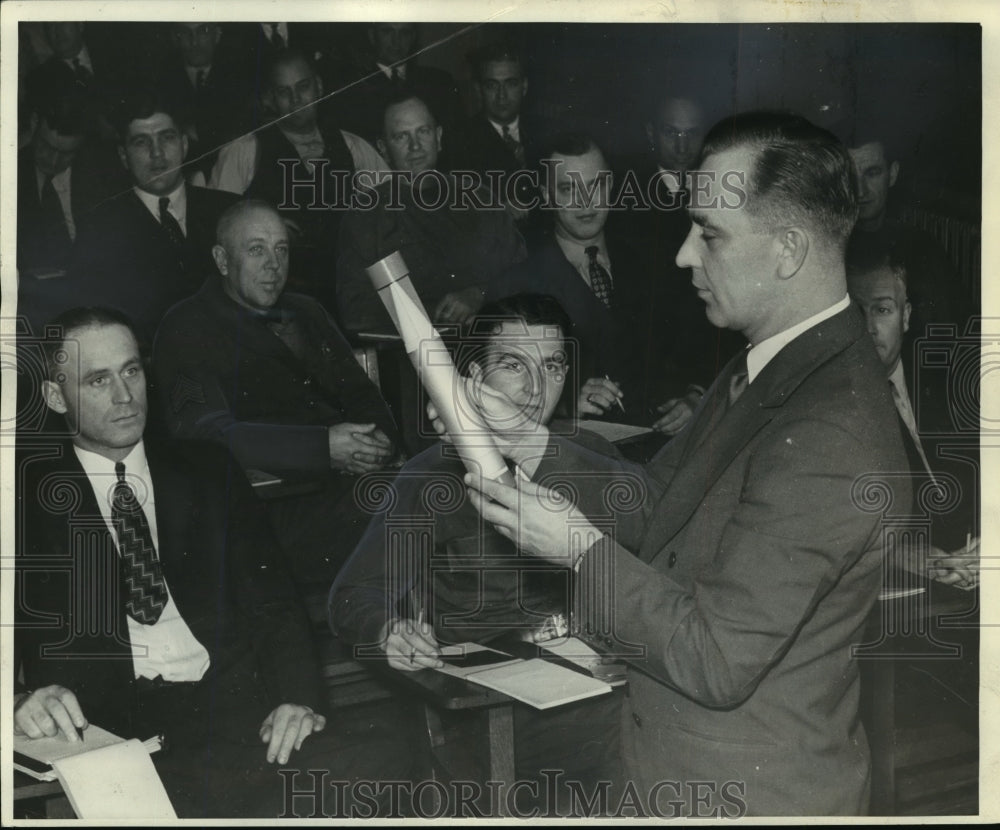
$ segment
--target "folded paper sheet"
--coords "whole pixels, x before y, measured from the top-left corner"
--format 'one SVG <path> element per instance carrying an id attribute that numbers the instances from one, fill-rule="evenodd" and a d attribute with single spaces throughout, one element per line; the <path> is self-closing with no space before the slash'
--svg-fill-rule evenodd
<path id="1" fill-rule="evenodd" d="M 402 338 L 404 347 L 451 437 L 466 468 L 472 473 L 513 485 L 514 481 L 485 424 L 465 395 L 464 386 L 444 343 L 434 327 L 410 280 L 408 268 L 398 251 L 365 269 Z"/>
<path id="2" fill-rule="evenodd" d="M 139 740 L 133 739 L 89 752 L 55 760 L 53 766 L 72 806 L 80 819 L 141 819 L 145 820 L 176 819 L 176 814 L 146 748 Z"/>

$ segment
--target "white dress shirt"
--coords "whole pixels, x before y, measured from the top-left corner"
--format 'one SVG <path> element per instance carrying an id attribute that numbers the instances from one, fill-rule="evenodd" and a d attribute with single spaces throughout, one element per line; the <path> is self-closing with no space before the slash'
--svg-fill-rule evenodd
<path id="1" fill-rule="evenodd" d="M 208 652 L 195 637 L 179 613 L 167 586 L 168 600 L 157 622 L 151 625 L 144 625 L 126 616 L 131 644 L 135 676 L 151 678 L 162 676 L 164 680 L 175 682 L 200 680 L 209 667 L 210 659 Z M 96 453 L 74 446 L 74 450 L 94 491 L 99 509 L 113 537 L 118 539 L 111 520 L 112 501 L 117 480 L 114 462 Z M 154 493 L 143 445 L 140 441 L 124 460 L 127 481 L 131 486 L 148 522 L 154 546 L 159 550 Z"/>
<path id="2" fill-rule="evenodd" d="M 505 126 L 508 131 L 508 133 L 515 141 L 520 142 L 519 125 L 519 115 L 511 123 L 504 125 L 487 118 L 488 121 L 502 139 L 503 137 L 503 133 Z"/>
<path id="3" fill-rule="evenodd" d="M 168 195 L 170 201 L 168 210 L 178 222 L 183 232 L 187 237 L 186 218 L 186 184 L 182 181 L 178 188 Z M 147 192 L 135 186 L 133 190 L 155 219 L 160 222 L 159 196 Z"/>
<path id="4" fill-rule="evenodd" d="M 396 64 L 394 67 L 379 62 L 375 62 L 377 67 L 388 79 L 392 80 L 393 71 L 395 68 L 396 73 L 400 80 L 406 80 L 406 67 L 405 63 Z"/>
<path id="5" fill-rule="evenodd" d="M 576 269 L 586 284 L 592 288 L 589 267 L 589 257 L 586 252 L 586 248 L 594 245 L 598 246 L 597 260 L 605 269 L 612 278 L 613 284 L 613 275 L 603 232 L 596 240 L 585 244 L 556 234 L 555 238 L 565 257 Z"/>

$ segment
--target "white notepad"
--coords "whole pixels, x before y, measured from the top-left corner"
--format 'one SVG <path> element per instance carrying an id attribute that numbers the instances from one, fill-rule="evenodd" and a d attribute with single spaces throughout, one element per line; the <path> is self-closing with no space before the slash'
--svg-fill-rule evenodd
<path id="1" fill-rule="evenodd" d="M 136 819 L 151 820 L 176 818 L 176 814 L 146 748 L 139 740 L 133 739 L 88 752 L 54 760 L 52 764 L 71 804 L 80 819 Z"/>
<path id="2" fill-rule="evenodd" d="M 568 668 L 535 658 L 490 668 L 466 676 L 467 680 L 504 693 L 520 701 L 539 709 L 545 709 L 610 692 L 612 687 L 607 683 Z"/>

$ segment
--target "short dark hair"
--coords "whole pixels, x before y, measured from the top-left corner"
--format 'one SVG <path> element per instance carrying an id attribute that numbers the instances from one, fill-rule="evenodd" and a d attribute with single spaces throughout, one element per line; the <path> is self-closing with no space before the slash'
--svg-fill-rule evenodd
<path id="1" fill-rule="evenodd" d="M 266 62 L 263 76 L 266 80 L 266 88 L 270 88 L 274 82 L 274 74 L 279 67 L 286 66 L 296 62 L 302 62 L 314 76 L 319 76 L 315 63 L 308 55 L 297 49 L 285 47 L 276 51 Z"/>
<path id="2" fill-rule="evenodd" d="M 480 81 L 487 63 L 506 61 L 517 63 L 524 75 L 525 69 L 525 64 L 520 50 L 513 44 L 507 41 L 496 41 L 485 45 L 469 54 L 468 59 L 474 80 Z"/>
<path id="3" fill-rule="evenodd" d="M 423 104 L 431 115 L 436 125 L 441 126 L 434 108 L 425 96 L 411 86 L 404 84 L 386 96 L 383 101 L 381 120 L 379 127 L 380 134 L 384 136 L 385 132 L 385 118 L 388 108 L 413 100 Z"/>
<path id="4" fill-rule="evenodd" d="M 90 131 L 92 123 L 91 109 L 92 104 L 86 93 L 71 88 L 59 93 L 41 97 L 36 104 L 36 110 L 40 121 L 44 121 L 50 129 L 63 136 L 84 136 Z"/>
<path id="5" fill-rule="evenodd" d="M 56 381 L 63 362 L 59 358 L 64 351 L 66 342 L 72 332 L 95 326 L 99 327 L 120 325 L 128 329 L 138 344 L 139 340 L 134 324 L 125 313 L 115 308 L 102 306 L 77 307 L 63 311 L 49 322 L 43 329 L 45 334 L 41 344 L 46 364 L 48 380 Z"/>
<path id="6" fill-rule="evenodd" d="M 564 339 L 571 337 L 572 321 L 558 300 L 550 295 L 524 292 L 484 304 L 469 322 L 464 339 L 466 347 L 461 350 L 459 356 L 459 369 L 466 373 L 469 363 L 480 360 L 492 337 L 496 334 L 502 323 L 512 321 L 523 322 L 525 326 L 558 326 Z"/>
<path id="7" fill-rule="evenodd" d="M 178 128 L 183 131 L 186 124 L 182 106 L 170 97 L 155 87 L 142 87 L 130 91 L 120 101 L 114 112 L 114 125 L 117 131 L 119 144 L 124 147 L 127 139 L 129 125 L 135 120 L 149 118 L 158 113 L 163 113 L 170 117 Z"/>
<path id="8" fill-rule="evenodd" d="M 590 134 L 582 132 L 566 132 L 557 136 L 549 142 L 542 156 L 545 160 L 556 154 L 567 156 L 581 156 L 594 149 L 604 155 L 600 147 Z"/>
<path id="9" fill-rule="evenodd" d="M 831 133 L 792 113 L 759 111 L 739 114 L 726 118 L 714 125 L 706 136 L 701 155 L 702 163 L 709 156 L 744 146 L 753 152 L 753 164 L 747 183 L 747 209 L 750 215 L 773 227 L 788 222 L 801 223 L 819 231 L 843 247 L 854 226 L 857 216 L 857 197 L 851 159 L 844 145 Z"/>

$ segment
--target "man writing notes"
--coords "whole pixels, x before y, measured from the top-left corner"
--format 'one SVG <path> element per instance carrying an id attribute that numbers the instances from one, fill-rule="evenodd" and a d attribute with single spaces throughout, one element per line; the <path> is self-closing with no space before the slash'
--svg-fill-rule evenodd
<path id="1" fill-rule="evenodd" d="M 616 469 L 641 476 L 648 492 L 641 509 L 594 524 L 567 498 L 532 482 L 513 487 L 466 477 L 481 514 L 525 551 L 574 568 L 578 603 L 572 628 L 596 648 L 624 655 L 629 662 L 629 695 L 621 721 L 626 775 L 647 816 L 663 814 L 677 801 L 677 788 L 697 787 L 702 799 L 689 799 L 682 811 L 700 815 L 823 815 L 864 813 L 868 802 L 870 757 L 858 712 L 859 672 L 849 656 L 879 591 L 882 551 L 880 517 L 857 497 L 859 483 L 907 467 L 885 374 L 857 311 L 848 304 L 843 249 L 857 212 L 849 154 L 831 135 L 796 116 L 753 112 L 722 121 L 707 136 L 700 163 L 705 189 L 693 195 L 689 212 L 693 225 L 676 259 L 688 268 L 712 324 L 741 331 L 751 344 L 723 369 L 686 428 L 643 468 L 612 460 L 540 430 L 527 441 L 499 435 L 505 453 L 538 483 L 554 471 L 579 470 L 578 489 L 588 488 L 594 470 Z"/>

